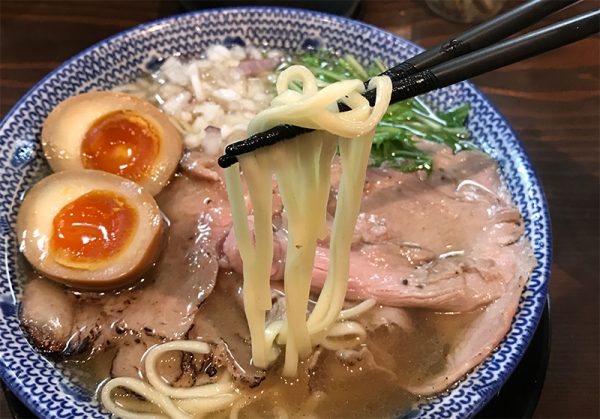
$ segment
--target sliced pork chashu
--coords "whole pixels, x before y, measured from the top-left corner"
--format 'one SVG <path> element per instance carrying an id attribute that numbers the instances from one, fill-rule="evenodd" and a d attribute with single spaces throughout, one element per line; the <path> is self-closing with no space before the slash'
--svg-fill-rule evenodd
<path id="1" fill-rule="evenodd" d="M 432 173 L 402 173 L 393 169 L 370 168 L 367 174 L 360 214 L 356 226 L 350 261 L 350 275 L 346 297 L 350 299 L 359 300 L 374 298 L 382 304 L 400 307 L 416 307 L 455 312 L 469 311 L 490 303 L 503 296 L 523 259 L 522 249 L 529 245 L 522 240 L 523 222 L 518 210 L 512 203 L 509 195 L 502 187 L 495 162 L 480 152 L 467 151 L 454 155 L 448 147 L 423 141 L 420 146 L 434 155 L 434 169 Z M 329 264 L 328 244 L 326 239 L 317 249 L 313 273 L 313 289 L 320 289 L 325 281 Z M 282 280 L 282 262 L 285 258 L 286 235 L 275 232 L 272 280 Z M 223 249 L 225 264 L 240 273 L 243 265 L 231 231 L 224 243 Z M 333 163 L 333 197 L 336 192 L 336 180 L 339 176 L 339 165 Z M 331 199 L 329 211 L 332 215 L 335 210 L 335 199 Z"/>

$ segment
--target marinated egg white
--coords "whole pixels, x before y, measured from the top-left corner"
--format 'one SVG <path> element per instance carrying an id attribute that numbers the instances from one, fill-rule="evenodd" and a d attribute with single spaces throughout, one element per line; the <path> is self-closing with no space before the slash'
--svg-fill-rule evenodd
<path id="1" fill-rule="evenodd" d="M 42 132 L 42 143 L 45 156 L 54 172 L 67 170 L 84 169 L 101 170 L 131 179 L 141 185 L 152 195 L 156 195 L 167 183 L 175 171 L 182 153 L 182 142 L 180 134 L 166 116 L 151 104 L 134 96 L 116 92 L 90 92 L 68 98 L 53 109 L 44 124 Z"/>
<path id="2" fill-rule="evenodd" d="M 76 170 L 56 173 L 41 180 L 27 193 L 19 211 L 17 222 L 17 231 L 20 249 L 31 264 L 43 275 L 70 286 L 86 289 L 107 289 L 116 287 L 138 278 L 156 259 L 160 251 L 164 221 L 154 198 L 135 182 L 109 173 L 93 170 Z"/>

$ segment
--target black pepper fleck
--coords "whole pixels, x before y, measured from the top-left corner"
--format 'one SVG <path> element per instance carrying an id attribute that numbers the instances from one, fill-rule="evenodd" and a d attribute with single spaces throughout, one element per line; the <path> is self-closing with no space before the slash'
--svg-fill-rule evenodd
<path id="1" fill-rule="evenodd" d="M 211 377 L 215 376 L 217 373 L 217 369 L 215 366 L 211 365 L 209 365 L 206 369 L 205 371 L 208 376 Z"/>

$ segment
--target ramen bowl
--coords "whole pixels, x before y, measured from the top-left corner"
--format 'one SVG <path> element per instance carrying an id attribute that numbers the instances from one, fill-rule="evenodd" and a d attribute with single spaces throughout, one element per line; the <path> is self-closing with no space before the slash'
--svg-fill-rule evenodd
<path id="1" fill-rule="evenodd" d="M 4 265 L 0 275 L 0 375 L 11 390 L 37 415 L 47 418 L 70 417 L 109 418 L 94 396 L 78 387 L 67 372 L 32 348 L 20 326 L 18 317 L 23 275 L 20 269 L 15 223 L 22 196 L 47 169 L 40 142 L 42 123 L 51 110 L 61 101 L 73 95 L 94 90 L 107 90 L 117 85 L 131 81 L 166 57 L 176 54 L 195 56 L 212 44 L 262 46 L 290 51 L 318 47 L 352 55 L 366 63 L 377 57 L 388 63 L 396 64 L 420 52 L 419 47 L 397 36 L 372 26 L 344 18 L 297 9 L 248 7 L 203 11 L 176 16 L 142 25 L 116 35 L 89 48 L 60 66 L 31 89 L 6 116 L 0 125 L 0 178 L 3 186 L 0 190 L 0 229 L 4 241 L 0 253 Z M 487 359 L 460 381 L 438 396 L 424 400 L 408 413 L 408 417 L 470 417 L 477 413 L 500 389 L 520 360 L 533 336 L 544 307 L 550 271 L 551 255 L 550 227 L 547 207 L 540 183 L 521 144 L 506 121 L 484 95 L 467 81 L 426 95 L 426 99 L 437 110 L 447 110 L 465 102 L 471 105 L 468 127 L 476 144 L 498 162 L 502 177 L 525 221 L 525 233 L 533 248 L 537 264 L 524 290 L 509 332 Z"/>

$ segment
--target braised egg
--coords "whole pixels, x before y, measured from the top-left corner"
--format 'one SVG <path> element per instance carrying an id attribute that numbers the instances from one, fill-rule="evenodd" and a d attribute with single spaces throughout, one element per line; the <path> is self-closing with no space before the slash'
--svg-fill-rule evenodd
<path id="1" fill-rule="evenodd" d="M 82 169 L 57 173 L 42 179 L 26 194 L 18 214 L 17 229 L 20 249 L 35 269 L 47 277 L 70 286 L 85 289 L 108 289 L 123 285 L 139 277 L 157 258 L 160 251 L 164 225 L 163 217 L 153 197 L 145 190 L 133 181 L 102 171 Z"/>
<path id="2" fill-rule="evenodd" d="M 167 183 L 175 171 L 182 153 L 182 143 L 181 136 L 165 114 L 149 103 L 134 96 L 116 92 L 91 92 L 71 97 L 60 103 L 50 114 L 44 123 L 42 133 L 42 145 L 47 160 L 54 172 L 79 169 L 92 169 L 106 171 L 132 180 L 143 186 L 151 195 L 156 195 Z"/>

